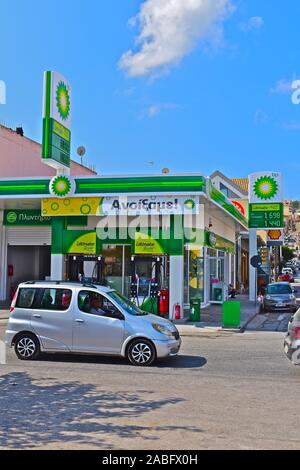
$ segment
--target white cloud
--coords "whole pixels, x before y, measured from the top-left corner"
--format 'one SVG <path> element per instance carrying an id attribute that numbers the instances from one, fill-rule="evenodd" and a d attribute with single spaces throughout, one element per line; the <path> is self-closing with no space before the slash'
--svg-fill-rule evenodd
<path id="1" fill-rule="evenodd" d="M 241 30 L 245 32 L 249 32 L 257 30 L 259 30 L 264 26 L 264 22 L 263 18 L 258 16 L 254 16 L 254 17 L 249 18 L 249 20 L 241 25 Z"/>
<path id="2" fill-rule="evenodd" d="M 207 39 L 213 42 L 219 41 L 222 36 L 222 24 L 233 9 L 232 0 L 146 0 L 142 3 L 139 14 L 129 22 L 131 26 L 138 24 L 140 31 L 136 39 L 137 51 L 128 50 L 121 58 L 119 64 L 131 76 L 145 76 L 162 71 L 180 62 L 184 56 L 191 52 L 201 40 Z"/>
<path id="3" fill-rule="evenodd" d="M 172 110 L 180 108 L 177 104 L 173 103 L 159 103 L 157 104 L 153 104 L 148 107 L 143 111 L 142 115 L 147 117 L 150 118 L 154 118 L 158 116 L 163 110 Z"/>
<path id="4" fill-rule="evenodd" d="M 272 94 L 276 94 L 280 95 L 289 94 L 292 92 L 292 85 L 294 80 L 280 79 L 275 85 L 275 86 L 270 89 L 270 93 Z"/>

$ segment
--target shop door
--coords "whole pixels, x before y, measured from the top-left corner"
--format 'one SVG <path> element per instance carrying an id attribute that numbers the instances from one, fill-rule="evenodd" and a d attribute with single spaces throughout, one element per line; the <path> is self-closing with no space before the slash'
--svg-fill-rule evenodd
<path id="1" fill-rule="evenodd" d="M 223 257 L 212 257 L 209 259 L 210 263 L 210 303 L 222 303 L 224 299 L 224 287 L 225 289 L 224 280 L 224 275 L 225 261 Z"/>

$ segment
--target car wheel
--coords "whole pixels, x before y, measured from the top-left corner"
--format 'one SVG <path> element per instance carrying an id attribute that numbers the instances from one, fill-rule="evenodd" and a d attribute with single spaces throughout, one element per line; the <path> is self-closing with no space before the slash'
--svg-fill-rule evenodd
<path id="1" fill-rule="evenodd" d="M 137 339 L 132 342 L 128 347 L 127 356 L 129 360 L 133 365 L 138 366 L 149 366 L 153 364 L 156 358 L 156 353 L 154 345 L 150 341 L 143 339 Z"/>
<path id="2" fill-rule="evenodd" d="M 17 357 L 21 360 L 36 360 L 40 353 L 40 345 L 38 339 L 32 334 L 28 333 L 24 333 L 19 336 L 16 341 L 14 346 Z"/>

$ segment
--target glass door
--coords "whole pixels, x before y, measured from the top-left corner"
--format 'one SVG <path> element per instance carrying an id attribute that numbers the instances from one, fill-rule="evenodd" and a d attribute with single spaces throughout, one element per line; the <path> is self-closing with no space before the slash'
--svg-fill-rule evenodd
<path id="1" fill-rule="evenodd" d="M 103 245 L 102 255 L 103 265 L 103 277 L 106 285 L 116 290 L 120 293 L 128 297 L 130 293 L 131 272 L 130 267 L 131 247 L 123 245 L 108 245 Z"/>
<path id="2" fill-rule="evenodd" d="M 225 261 L 224 257 L 209 257 L 210 275 L 210 303 L 222 303 L 224 300 L 224 287 L 225 287 L 224 283 L 225 277 L 224 278 L 225 268 Z"/>

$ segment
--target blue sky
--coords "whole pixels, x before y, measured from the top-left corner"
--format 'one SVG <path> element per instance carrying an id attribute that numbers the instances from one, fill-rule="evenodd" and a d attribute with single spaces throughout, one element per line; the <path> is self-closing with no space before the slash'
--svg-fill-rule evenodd
<path id="1" fill-rule="evenodd" d="M 160 172 L 162 168 L 169 167 L 172 172 L 200 172 L 208 175 L 217 169 L 232 177 L 243 177 L 252 172 L 263 170 L 283 171 L 285 184 L 285 196 L 299 199 L 300 106 L 292 105 L 290 83 L 300 77 L 299 26 L 300 0 L 230 0 L 206 0 L 210 5 L 215 4 L 217 11 L 196 9 L 194 14 L 181 10 L 182 0 L 178 0 L 178 10 L 161 20 L 159 13 L 153 24 L 147 24 L 148 31 L 160 34 L 152 48 L 145 53 L 145 44 L 135 42 L 140 33 L 139 24 L 143 28 L 141 14 L 134 25 L 128 23 L 130 19 L 138 14 L 143 3 L 150 9 L 159 3 L 166 6 L 170 0 L 71 0 L 44 2 L 37 0 L 16 0 L 12 2 L 2 0 L 0 16 L 0 79 L 5 81 L 7 89 L 7 104 L 0 106 L 0 119 L 15 127 L 22 124 L 26 135 L 36 140 L 41 141 L 42 83 L 44 70 L 58 70 L 71 82 L 73 93 L 73 158 L 79 144 L 87 147 L 86 163 L 94 164 L 100 174 L 145 173 Z M 172 33 L 173 13 L 177 21 L 182 12 L 184 20 L 179 18 L 178 34 Z M 201 0 L 186 0 L 192 5 L 202 4 Z M 132 50 L 125 61 L 123 54 Z M 135 59 L 142 67 L 137 71 Z M 212 27 L 205 29 L 209 21 Z"/>

